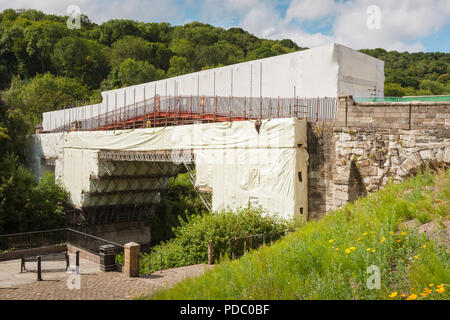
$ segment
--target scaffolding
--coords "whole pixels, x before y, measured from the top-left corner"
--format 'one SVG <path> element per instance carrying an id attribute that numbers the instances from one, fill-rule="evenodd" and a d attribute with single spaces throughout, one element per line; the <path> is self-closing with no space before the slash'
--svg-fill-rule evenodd
<path id="1" fill-rule="evenodd" d="M 138 102 L 101 114 L 100 105 L 97 105 L 97 116 L 93 116 L 96 106 L 91 106 L 83 112 L 77 112 L 73 115 L 69 112 L 69 119 L 64 115 L 59 125 L 55 124 L 54 129 L 47 132 L 95 131 L 100 130 L 117 130 L 162 127 L 200 123 L 226 122 L 284 118 L 294 118 L 305 119 L 311 122 L 334 122 L 337 114 L 337 98 L 262 98 L 205 96 L 170 96 L 162 97 L 156 94 L 153 98 Z"/>

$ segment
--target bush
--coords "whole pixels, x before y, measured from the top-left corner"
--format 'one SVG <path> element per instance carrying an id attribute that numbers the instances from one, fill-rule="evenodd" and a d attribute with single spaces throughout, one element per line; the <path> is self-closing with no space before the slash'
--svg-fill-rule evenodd
<path id="1" fill-rule="evenodd" d="M 161 201 L 157 207 L 156 212 L 152 217 L 151 221 L 152 237 L 152 243 L 155 244 L 168 240 L 174 237 L 173 229 L 180 226 L 180 217 L 185 220 L 189 215 L 196 214 L 202 214 L 206 209 L 189 179 L 189 173 L 180 173 L 178 176 L 169 180 L 169 185 L 167 190 L 161 194 Z"/>
<path id="2" fill-rule="evenodd" d="M 0 162 L 1 167 L 9 170 L 0 170 L 0 233 L 12 233 L 43 230 L 64 227 L 65 223 L 64 208 L 69 198 L 68 192 L 54 182 L 54 175 L 48 173 L 43 177 L 39 183 L 36 183 L 36 177 L 28 170 L 17 164 L 17 157 L 8 156 Z"/>
<path id="3" fill-rule="evenodd" d="M 208 259 L 207 251 L 209 241 L 213 241 L 214 260 L 220 260 L 228 251 L 228 243 L 230 239 L 244 236 L 265 234 L 265 242 L 275 241 L 285 235 L 294 228 L 294 224 L 275 216 L 270 216 L 260 208 L 244 208 L 236 211 L 226 210 L 212 214 L 208 213 L 188 216 L 185 221 L 180 219 L 181 226 L 174 229 L 175 238 L 158 246 L 153 247 L 150 254 L 142 254 L 141 259 L 141 273 L 163 269 L 206 263 Z M 161 261 L 161 252 L 162 254 L 162 264 Z"/>

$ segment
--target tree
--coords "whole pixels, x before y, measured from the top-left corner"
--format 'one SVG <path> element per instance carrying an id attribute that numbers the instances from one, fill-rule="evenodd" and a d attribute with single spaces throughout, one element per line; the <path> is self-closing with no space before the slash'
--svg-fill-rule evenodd
<path id="1" fill-rule="evenodd" d="M 177 56 L 184 57 L 188 59 L 188 61 L 193 61 L 195 57 L 195 49 L 193 43 L 188 40 L 184 39 L 174 39 L 171 43 L 169 47 L 172 52 L 174 52 Z"/>
<path id="2" fill-rule="evenodd" d="M 110 71 L 109 53 L 108 49 L 92 40 L 87 40 L 76 37 L 66 37 L 57 42 L 51 59 L 59 75 L 69 77 L 78 78 L 91 89 L 98 88 L 102 80 L 107 76 Z"/>
<path id="3" fill-rule="evenodd" d="M 170 67 L 167 73 L 168 78 L 169 77 L 173 77 L 185 74 L 192 73 L 193 69 L 186 58 L 182 57 L 175 56 L 170 59 Z"/>
<path id="4" fill-rule="evenodd" d="M 429 91 L 430 92 L 434 95 L 440 95 L 444 93 L 444 86 L 440 83 L 436 81 L 426 80 L 422 80 L 420 83 L 420 89 Z"/>
<path id="5" fill-rule="evenodd" d="M 385 86 L 384 91 L 384 95 L 387 97 L 401 97 L 405 95 L 405 91 L 403 87 L 400 84 L 396 83 L 386 83 Z"/>
<path id="6" fill-rule="evenodd" d="M 117 67 L 113 69 L 109 76 L 102 84 L 103 89 L 106 90 L 114 88 L 125 87 L 147 82 L 158 80 L 164 78 L 165 74 L 163 70 L 155 68 L 156 67 L 146 61 L 138 61 L 131 59 L 126 59 Z"/>
<path id="7" fill-rule="evenodd" d="M 114 42 L 111 48 L 111 64 L 114 66 L 120 65 L 123 61 L 129 58 L 138 61 L 147 61 L 151 60 L 152 56 L 152 51 L 149 42 L 144 40 L 144 39 L 132 36 L 125 36 L 115 42 Z"/>
<path id="8" fill-rule="evenodd" d="M 24 37 L 27 43 L 26 49 L 29 56 L 37 56 L 38 61 L 40 61 L 40 72 L 43 73 L 50 71 L 51 63 L 51 55 L 57 42 L 68 34 L 68 28 L 62 23 L 57 23 L 48 21 L 34 23 L 24 30 Z"/>
<path id="9" fill-rule="evenodd" d="M 110 20 L 100 25 L 100 32 L 98 41 L 104 45 L 111 46 L 115 42 L 121 38 L 125 36 L 135 36 L 140 37 L 142 34 L 141 30 L 137 22 L 130 20 Z"/>
<path id="10" fill-rule="evenodd" d="M 69 105 L 76 101 L 81 101 L 89 97 L 89 91 L 79 80 L 63 77 L 58 77 L 46 72 L 44 75 L 38 75 L 26 84 L 19 79 L 14 82 L 9 90 L 4 93 L 4 98 L 12 113 L 21 114 L 24 118 L 23 120 L 32 128 L 41 121 L 42 113 L 59 109 Z"/>

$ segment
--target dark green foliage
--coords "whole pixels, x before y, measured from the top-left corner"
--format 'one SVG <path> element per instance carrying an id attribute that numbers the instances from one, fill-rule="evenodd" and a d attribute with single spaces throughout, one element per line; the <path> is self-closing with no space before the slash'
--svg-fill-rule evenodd
<path id="1" fill-rule="evenodd" d="M 230 210 L 224 210 L 220 212 L 212 213 L 206 213 L 186 216 L 186 220 L 180 219 L 180 226 L 174 229 L 175 237 L 171 240 L 158 246 L 152 248 L 150 254 L 143 254 L 141 258 L 141 273 L 145 274 L 151 271 L 203 263 L 207 262 L 208 241 L 213 241 L 214 259 L 219 260 L 223 257 L 228 254 L 228 243 L 230 239 L 244 236 L 266 234 L 266 243 L 276 240 L 287 234 L 287 232 L 293 230 L 292 224 L 280 218 L 269 215 L 260 208 L 243 208 L 234 212 Z M 162 266 L 161 263 L 161 252 L 162 254 Z"/>
<path id="2" fill-rule="evenodd" d="M 108 49 L 92 40 L 87 40 L 75 37 L 66 37 L 57 42 L 51 57 L 51 59 L 59 75 L 79 79 L 88 87 L 92 89 L 98 88 L 101 82 L 108 74 L 110 70 L 110 66 L 108 56 Z"/>
<path id="3" fill-rule="evenodd" d="M 0 160 L 0 165 L 2 169 L 0 172 L 0 233 L 11 233 L 42 230 L 63 227 L 65 222 L 64 211 L 64 206 L 68 199 L 68 193 L 61 187 L 54 182 L 54 176 L 50 174 L 46 174 L 38 184 L 34 175 L 28 170 L 19 165 L 17 157 L 7 155 Z"/>
<path id="4" fill-rule="evenodd" d="M 427 53 L 420 52 L 414 53 L 392 51 L 388 52 L 386 50 L 378 48 L 379 49 L 365 49 L 359 51 L 385 61 L 385 73 L 386 79 L 385 90 L 386 88 L 385 96 L 423 95 L 433 95 L 450 94 L 450 87 L 448 83 L 450 68 L 450 54 L 437 52 Z"/>
<path id="5" fill-rule="evenodd" d="M 206 209 L 204 205 L 194 189 L 187 173 L 180 173 L 177 178 L 171 178 L 169 181 L 169 186 L 166 192 L 161 194 L 161 201 L 152 220 L 152 241 L 154 244 L 171 239 L 174 235 L 172 228 L 180 226 L 180 219 L 186 219 L 189 215 L 196 214 L 202 214 Z"/>

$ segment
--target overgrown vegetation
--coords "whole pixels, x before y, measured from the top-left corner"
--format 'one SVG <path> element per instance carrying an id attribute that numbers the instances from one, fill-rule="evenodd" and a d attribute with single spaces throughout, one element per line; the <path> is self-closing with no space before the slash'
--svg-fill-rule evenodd
<path id="1" fill-rule="evenodd" d="M 214 259 L 218 261 L 228 254 L 230 254 L 228 245 L 230 239 L 238 237 L 265 234 L 264 239 L 266 243 L 275 241 L 294 229 L 294 224 L 286 221 L 275 216 L 268 215 L 265 211 L 260 208 L 244 208 L 236 211 L 229 210 L 213 213 L 205 213 L 187 216 L 184 220 L 180 218 L 180 226 L 174 229 L 174 238 L 157 246 L 153 247 L 150 253 L 141 254 L 140 263 L 140 274 L 146 274 L 158 270 L 205 263 L 208 261 L 208 242 L 212 241 L 213 245 Z"/>
<path id="2" fill-rule="evenodd" d="M 170 178 L 167 190 L 161 194 L 161 200 L 155 211 L 156 212 L 151 221 L 152 233 L 152 243 L 155 244 L 171 239 L 175 236 L 173 229 L 180 226 L 180 221 L 184 221 L 191 215 L 199 215 L 204 214 L 207 210 L 196 192 L 189 178 L 189 173 L 181 173 L 175 178 Z"/>
<path id="3" fill-rule="evenodd" d="M 272 245 L 247 254 L 237 261 L 225 261 L 201 277 L 183 281 L 171 289 L 161 291 L 152 296 L 155 299 L 349 299 L 449 299 L 450 281 L 449 255 L 446 247 L 428 239 L 424 234 L 418 234 L 417 229 L 407 229 L 403 222 L 413 219 L 423 222 L 434 221 L 438 224 L 450 217 L 450 169 L 434 176 L 430 172 L 426 172 L 399 184 L 391 184 L 382 190 L 332 213 L 319 221 L 311 221 L 300 227 L 297 231 Z M 381 288 L 370 290 L 366 284 L 370 274 L 366 272 L 372 264 L 380 268 Z"/>

